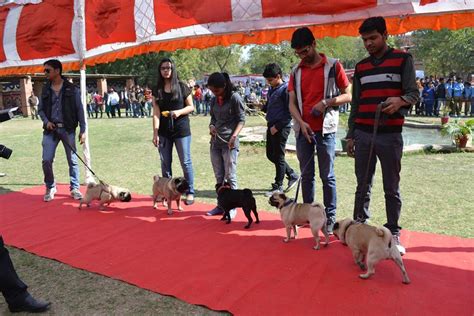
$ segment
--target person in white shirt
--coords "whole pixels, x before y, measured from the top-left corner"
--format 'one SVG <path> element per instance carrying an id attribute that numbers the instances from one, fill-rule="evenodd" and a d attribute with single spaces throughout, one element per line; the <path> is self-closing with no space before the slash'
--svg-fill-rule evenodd
<path id="1" fill-rule="evenodd" d="M 120 98 L 116 91 L 112 88 L 110 88 L 109 91 L 107 101 L 107 105 L 110 106 L 112 117 L 115 118 L 115 110 L 117 110 L 119 118 L 120 116 L 121 118 L 120 105 Z"/>

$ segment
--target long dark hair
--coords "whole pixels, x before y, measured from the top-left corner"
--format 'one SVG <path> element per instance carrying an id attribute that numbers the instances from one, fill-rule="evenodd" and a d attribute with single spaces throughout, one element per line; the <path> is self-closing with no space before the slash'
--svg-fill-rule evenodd
<path id="1" fill-rule="evenodd" d="M 224 100 L 229 100 L 231 97 L 235 89 L 232 83 L 228 74 L 224 72 L 223 73 L 217 72 L 215 72 L 210 75 L 208 79 L 207 85 L 210 86 L 218 88 L 223 88 L 225 89 Z"/>
<path id="2" fill-rule="evenodd" d="M 171 63 L 171 86 L 172 100 L 177 100 L 179 99 L 181 94 L 180 91 L 179 78 L 178 73 L 176 69 L 175 64 L 173 60 L 169 58 L 163 58 L 158 65 L 158 75 L 157 86 L 158 98 L 162 99 L 163 95 L 165 82 L 165 78 L 162 77 L 161 72 L 161 65 L 167 62 Z"/>

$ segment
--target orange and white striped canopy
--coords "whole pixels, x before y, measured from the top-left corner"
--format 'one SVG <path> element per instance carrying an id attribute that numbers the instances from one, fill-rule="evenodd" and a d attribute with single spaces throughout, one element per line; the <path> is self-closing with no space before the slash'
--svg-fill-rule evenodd
<path id="1" fill-rule="evenodd" d="M 210 47 L 215 45 L 278 43 L 289 39 L 295 27 L 310 26 L 316 37 L 348 35 L 357 37 L 360 21 L 371 16 L 386 16 L 389 34 L 399 34 L 418 29 L 431 29 L 438 30 L 442 28 L 456 29 L 474 26 L 474 0 L 291 0 L 78 0 L 0 0 L 0 75 L 42 72 L 42 62 L 50 58 L 59 58 L 64 64 L 65 70 L 79 69 L 81 60 L 86 65 L 93 65 L 152 51 Z"/>

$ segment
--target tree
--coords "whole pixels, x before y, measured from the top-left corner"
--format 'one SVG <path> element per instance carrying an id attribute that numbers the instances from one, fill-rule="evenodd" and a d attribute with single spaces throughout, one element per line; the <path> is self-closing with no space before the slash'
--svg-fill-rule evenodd
<path id="1" fill-rule="evenodd" d="M 425 30 L 416 31 L 412 33 L 412 40 L 414 47 L 412 51 L 416 60 L 422 61 L 425 68 L 425 73 L 431 75 L 437 75 L 441 76 L 455 74 L 465 79 L 474 69 L 474 28 L 460 29 L 462 30 L 453 31 L 445 29 L 439 31 Z"/>
<path id="2" fill-rule="evenodd" d="M 241 66 L 242 46 L 238 45 L 232 45 L 228 47 L 219 46 L 206 49 L 200 51 L 200 57 L 199 64 L 202 74 L 216 72 L 226 72 L 230 74 L 240 74 L 242 70 L 241 71 Z"/>
<path id="3" fill-rule="evenodd" d="M 277 45 L 256 45 L 251 48 L 249 52 L 249 56 L 246 62 L 252 73 L 262 73 L 266 64 L 271 63 L 278 63 L 282 69 L 284 73 L 289 73 L 292 67 L 297 64 L 300 60 L 294 53 L 289 42 L 285 41 Z M 327 56 L 339 59 L 346 69 L 350 69 L 354 68 L 357 62 L 364 58 L 367 54 L 362 42 L 359 38 L 349 37 L 342 37 L 334 38 L 325 37 L 325 38 L 316 40 L 316 47 L 318 51 L 327 55 Z"/>
<path id="4" fill-rule="evenodd" d="M 317 44 L 317 50 L 325 54 L 330 57 L 339 59 L 345 69 L 353 69 L 358 62 L 367 56 L 367 53 L 364 47 L 362 40 L 358 37 L 350 37 L 343 36 L 335 38 L 326 37 L 320 40 L 316 40 Z"/>
<path id="5" fill-rule="evenodd" d="M 269 44 L 261 45 L 253 45 L 250 49 L 248 53 L 248 57 L 245 63 L 251 73 L 261 74 L 264 70 L 265 66 L 269 63 L 278 63 L 282 69 L 283 73 L 288 73 L 291 71 L 291 67 L 296 64 L 298 60 L 290 46 L 289 42 L 285 41 L 278 45 Z"/>
<path id="6" fill-rule="evenodd" d="M 155 88 L 158 71 L 158 64 L 161 59 L 167 55 L 163 52 L 159 53 L 151 53 L 137 56 L 123 60 L 118 60 L 112 63 L 99 64 L 93 67 L 87 68 L 87 73 L 114 74 L 128 74 L 137 76 L 137 84 L 142 85 L 147 85 Z"/>

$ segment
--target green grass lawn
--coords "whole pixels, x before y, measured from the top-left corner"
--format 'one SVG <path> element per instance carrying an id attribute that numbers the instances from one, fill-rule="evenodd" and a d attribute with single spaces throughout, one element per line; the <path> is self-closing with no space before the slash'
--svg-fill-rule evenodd
<path id="1" fill-rule="evenodd" d="M 76 269 L 51 260 L 41 258 L 16 249 L 9 248 L 20 275 L 31 288 L 31 292 L 54 302 L 52 313 L 63 315 L 108 314 L 132 315 L 181 314 L 209 314 L 214 313 L 204 308 L 187 304 L 176 299 L 149 292 L 121 282 Z M 441 154 L 421 154 L 406 155 L 402 161 L 401 189 L 403 202 L 400 224 L 405 229 L 474 238 L 473 222 L 474 155 L 467 153 Z M 161 173 L 158 153 L 152 142 L 152 125 L 150 119 L 92 119 L 90 123 L 90 145 L 92 157 L 92 168 L 97 175 L 106 182 L 125 187 L 136 193 L 150 195 L 153 175 Z M 8 175 L 0 179 L 0 194 L 17 191 L 29 186 L 42 185 L 43 177 L 41 166 L 41 122 L 29 119 L 16 119 L 0 124 L 0 143 L 12 148 L 14 152 L 9 160 L 0 159 L 0 171 Z M 262 194 L 269 189 L 274 177 L 274 166 L 265 158 L 265 148 L 261 145 L 241 145 L 238 165 L 238 186 L 252 189 L 256 195 L 258 209 L 275 212 Z M 209 156 L 208 117 L 191 117 L 193 135 L 192 152 L 195 175 L 196 199 L 202 202 L 215 203 L 214 186 L 215 182 Z M 352 215 L 355 187 L 353 160 L 347 157 L 337 157 L 335 164 L 338 190 L 338 218 Z M 382 225 L 385 221 L 384 202 L 380 169 L 378 165 L 373 192 L 372 209 L 373 223 Z M 67 164 L 63 149 L 59 146 L 54 167 L 57 182 L 68 183 Z M 265 123 L 258 117 L 250 117 L 246 126 L 256 126 Z M 173 165 L 174 176 L 183 175 L 176 155 Z M 298 169 L 296 154 L 287 154 L 290 165 Z M 317 200 L 321 201 L 321 185 L 318 178 L 317 187 Z M 6 306 L 0 302 L 0 314 L 6 312 Z M 81 165 L 81 179 L 85 170 Z"/>

